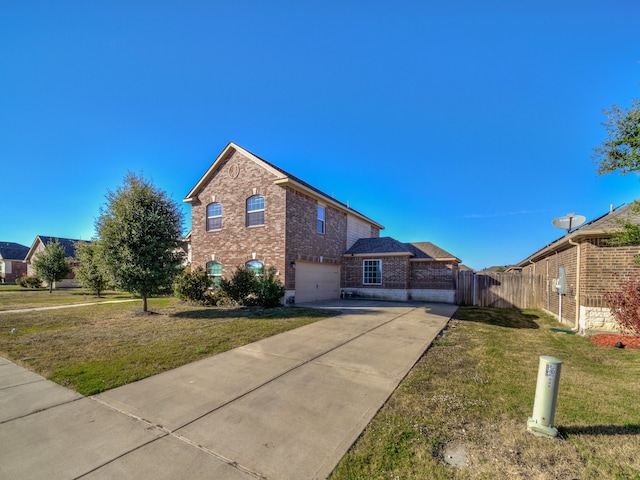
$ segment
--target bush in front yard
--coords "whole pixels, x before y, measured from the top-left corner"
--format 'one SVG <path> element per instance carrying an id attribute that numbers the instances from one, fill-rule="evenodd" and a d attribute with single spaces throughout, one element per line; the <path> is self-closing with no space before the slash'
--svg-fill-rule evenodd
<path id="1" fill-rule="evenodd" d="M 230 280 L 221 279 L 220 286 L 222 292 L 232 300 L 239 304 L 246 304 L 249 296 L 254 293 L 255 274 L 249 269 L 245 267 L 238 267 L 232 276 Z"/>
<path id="2" fill-rule="evenodd" d="M 210 304 L 210 299 L 208 292 L 211 281 L 205 270 L 201 266 L 194 269 L 186 268 L 176 279 L 174 283 L 174 292 L 176 296 L 182 300 L 194 303 L 205 304 Z"/>
<path id="3" fill-rule="evenodd" d="M 280 306 L 280 301 L 285 293 L 285 288 L 282 284 L 279 278 L 276 277 L 276 270 L 273 266 L 268 268 L 262 276 L 256 278 L 254 285 L 255 303 L 265 308 L 272 308 Z"/>
<path id="4" fill-rule="evenodd" d="M 617 324 L 624 330 L 640 335 L 640 278 L 634 278 L 623 283 L 618 291 L 607 293 L 605 299 Z"/>
<path id="5" fill-rule="evenodd" d="M 31 276 L 25 275 L 17 279 L 16 279 L 16 284 L 22 287 L 27 288 L 42 288 L 42 279 L 35 275 Z"/>

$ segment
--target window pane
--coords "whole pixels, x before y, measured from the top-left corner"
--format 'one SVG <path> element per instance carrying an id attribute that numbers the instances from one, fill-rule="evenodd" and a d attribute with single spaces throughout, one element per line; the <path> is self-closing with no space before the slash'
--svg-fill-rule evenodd
<path id="1" fill-rule="evenodd" d="M 246 267 L 250 270 L 251 270 L 257 275 L 262 275 L 263 271 L 263 263 L 257 260 L 252 260 L 246 263 Z"/>
<path id="2" fill-rule="evenodd" d="M 262 225 L 264 224 L 264 211 L 260 211 L 262 212 L 258 212 L 248 213 L 247 220 L 247 225 L 249 226 Z"/>
<path id="3" fill-rule="evenodd" d="M 221 216 L 222 214 L 222 205 L 219 203 L 213 203 L 207 206 L 207 216 L 210 217 L 217 216 Z"/>
<path id="4" fill-rule="evenodd" d="M 212 203 L 207 206 L 207 230 L 216 230 L 222 228 L 222 205 L 219 203 Z"/>
<path id="5" fill-rule="evenodd" d="M 220 217 L 216 218 L 208 218 L 207 221 L 207 230 L 212 230 L 221 229 L 222 225 L 222 219 L 223 218 Z"/>
<path id="6" fill-rule="evenodd" d="M 317 210 L 317 217 L 318 215 L 317 224 L 317 229 L 318 233 L 325 233 L 325 208 L 322 206 L 318 205 Z"/>
<path id="7" fill-rule="evenodd" d="M 208 262 L 206 266 L 208 276 L 209 275 L 221 275 L 222 273 L 222 267 L 221 263 L 213 261 L 214 262 Z"/>
<path id="8" fill-rule="evenodd" d="M 264 196 L 252 196 L 247 201 L 247 210 L 246 225 L 249 226 L 264 225 Z"/>
<path id="9" fill-rule="evenodd" d="M 363 284 L 381 284 L 381 260 L 363 260 Z"/>
<path id="10" fill-rule="evenodd" d="M 250 198 L 249 198 L 247 202 L 247 210 L 249 211 L 262 210 L 264 209 L 264 197 L 260 196 L 254 196 Z"/>

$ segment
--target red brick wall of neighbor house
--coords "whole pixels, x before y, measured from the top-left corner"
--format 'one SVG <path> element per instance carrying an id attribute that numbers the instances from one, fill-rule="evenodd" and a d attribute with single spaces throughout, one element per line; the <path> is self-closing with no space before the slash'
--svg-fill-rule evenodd
<path id="1" fill-rule="evenodd" d="M 581 283 L 581 295 L 588 301 L 594 301 L 608 292 L 616 291 L 624 281 L 640 276 L 640 265 L 636 265 L 634 256 L 640 253 L 640 245 L 614 247 L 605 245 L 602 239 L 593 239 L 582 243 L 582 264 L 589 267 L 582 268 Z"/>
<path id="2" fill-rule="evenodd" d="M 22 261 L 11 261 L 11 273 L 5 273 L 4 283 L 15 283 L 16 279 L 17 279 L 27 274 L 27 264 Z"/>
<path id="3" fill-rule="evenodd" d="M 557 315 L 559 311 L 559 296 L 555 289 L 554 280 L 558 278 L 559 266 L 565 266 L 567 277 L 567 294 L 563 297 L 562 314 L 564 320 L 571 324 L 575 321 L 577 305 L 599 307 L 604 305 L 604 294 L 616 290 L 622 282 L 632 277 L 640 275 L 640 266 L 635 264 L 634 255 L 640 253 L 640 246 L 634 246 L 614 247 L 605 245 L 602 239 L 591 239 L 581 243 L 580 276 L 580 298 L 578 303 L 577 294 L 577 280 L 576 276 L 578 247 L 574 246 L 550 255 L 532 265 L 528 265 L 523 268 L 523 274 L 534 274 L 544 275 L 546 288 L 543 299 L 543 304 L 545 309 Z"/>
<path id="4" fill-rule="evenodd" d="M 576 293 L 577 279 L 576 275 L 577 261 L 577 246 L 571 246 L 571 247 L 550 255 L 535 263 L 535 265 L 528 265 L 523 268 L 523 274 L 537 274 L 542 275 L 545 280 L 545 290 L 543 293 L 543 308 L 558 316 L 560 307 L 559 296 L 555 288 L 556 283 L 555 280 L 559 278 L 559 267 L 564 266 L 566 274 L 567 292 L 563 297 L 562 302 L 562 316 L 565 322 L 572 325 L 575 321 L 576 309 Z"/>
<path id="5" fill-rule="evenodd" d="M 389 257 L 379 257 L 372 255 L 373 256 L 343 257 L 342 270 L 342 288 L 401 289 L 409 289 L 410 273 L 409 257 L 405 256 Z M 363 285 L 363 260 L 382 260 L 382 285 Z"/>
<path id="6" fill-rule="evenodd" d="M 276 177 L 236 151 L 230 158 L 224 160 L 209 183 L 198 194 L 198 201 L 192 204 L 192 265 L 205 267 L 215 253 L 215 260 L 221 263 L 223 276 L 229 278 L 237 267 L 252 259 L 252 253 L 256 252 L 256 260 L 262 261 L 266 267 L 273 266 L 282 274 L 285 270 L 285 225 L 286 189 L 272 184 Z M 246 199 L 255 194 L 265 195 L 265 215 L 264 226 L 246 227 Z M 215 201 L 222 204 L 222 230 L 206 232 L 206 208 L 215 194 Z"/>
<path id="7" fill-rule="evenodd" d="M 432 289 L 451 290 L 456 288 L 454 277 L 454 272 L 457 272 L 457 264 L 434 261 L 422 262 L 411 262 L 411 288 L 420 289 Z"/>
<path id="8" fill-rule="evenodd" d="M 346 248 L 347 230 L 347 215 L 325 204 L 325 234 L 317 233 L 317 211 L 318 201 L 296 190 L 286 187 L 287 218 L 286 223 L 286 277 L 285 288 L 290 289 L 295 289 L 295 272 L 290 265 L 291 261 L 300 260 L 314 262 L 320 262 L 322 256 L 322 263 L 340 264 L 344 252 Z"/>

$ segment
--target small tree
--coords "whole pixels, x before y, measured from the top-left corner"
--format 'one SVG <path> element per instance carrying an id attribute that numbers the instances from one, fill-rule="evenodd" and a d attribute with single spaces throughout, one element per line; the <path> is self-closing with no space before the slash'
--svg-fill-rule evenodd
<path id="1" fill-rule="evenodd" d="M 62 245 L 57 240 L 48 243 L 43 250 L 34 256 L 33 266 L 38 276 L 47 282 L 49 286 L 49 293 L 52 292 L 54 282 L 61 280 L 67 277 L 72 270 L 65 257 L 65 251 Z"/>
<path id="2" fill-rule="evenodd" d="M 634 278 L 623 283 L 618 291 L 607 293 L 605 299 L 611 310 L 612 315 L 622 330 L 631 332 L 636 334 L 640 334 L 640 278 Z"/>
<path id="3" fill-rule="evenodd" d="M 110 287 L 110 279 L 106 267 L 100 241 L 94 241 L 92 242 L 77 242 L 75 246 L 76 250 L 76 258 L 79 264 L 75 271 L 76 276 L 82 285 L 100 298 L 102 292 Z"/>
<path id="4" fill-rule="evenodd" d="M 224 294 L 232 300 L 239 304 L 244 304 L 249 296 L 254 292 L 255 275 L 253 271 L 245 267 L 238 267 L 230 279 L 231 280 L 221 279 L 220 283 L 220 287 Z"/>
<path id="5" fill-rule="evenodd" d="M 149 295 L 170 293 L 174 278 L 180 273 L 182 253 L 179 247 L 182 224 L 182 215 L 176 203 L 145 179 L 129 172 L 125 177 L 123 186 L 113 192 L 109 191 L 106 196 L 107 202 L 96 222 L 96 231 L 103 244 L 105 264 L 116 285 L 126 291 L 140 295 L 143 300 L 143 312 L 147 312 L 147 299 Z"/>

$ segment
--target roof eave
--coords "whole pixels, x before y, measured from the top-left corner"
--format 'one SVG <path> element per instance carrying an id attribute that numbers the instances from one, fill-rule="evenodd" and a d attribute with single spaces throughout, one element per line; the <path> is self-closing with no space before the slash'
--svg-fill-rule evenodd
<path id="1" fill-rule="evenodd" d="M 561 238 L 541 249 L 528 257 L 524 260 L 516 265 L 518 267 L 523 267 L 557 251 L 565 249 L 571 246 L 571 242 L 577 242 L 593 238 L 606 238 L 611 236 L 611 230 L 598 229 L 596 230 L 589 230 L 584 232 L 576 231 Z"/>
<path id="2" fill-rule="evenodd" d="M 387 252 L 381 253 L 371 252 L 369 253 L 346 253 L 342 255 L 345 257 L 392 257 L 405 256 L 410 257 L 414 255 L 409 252 Z"/>

